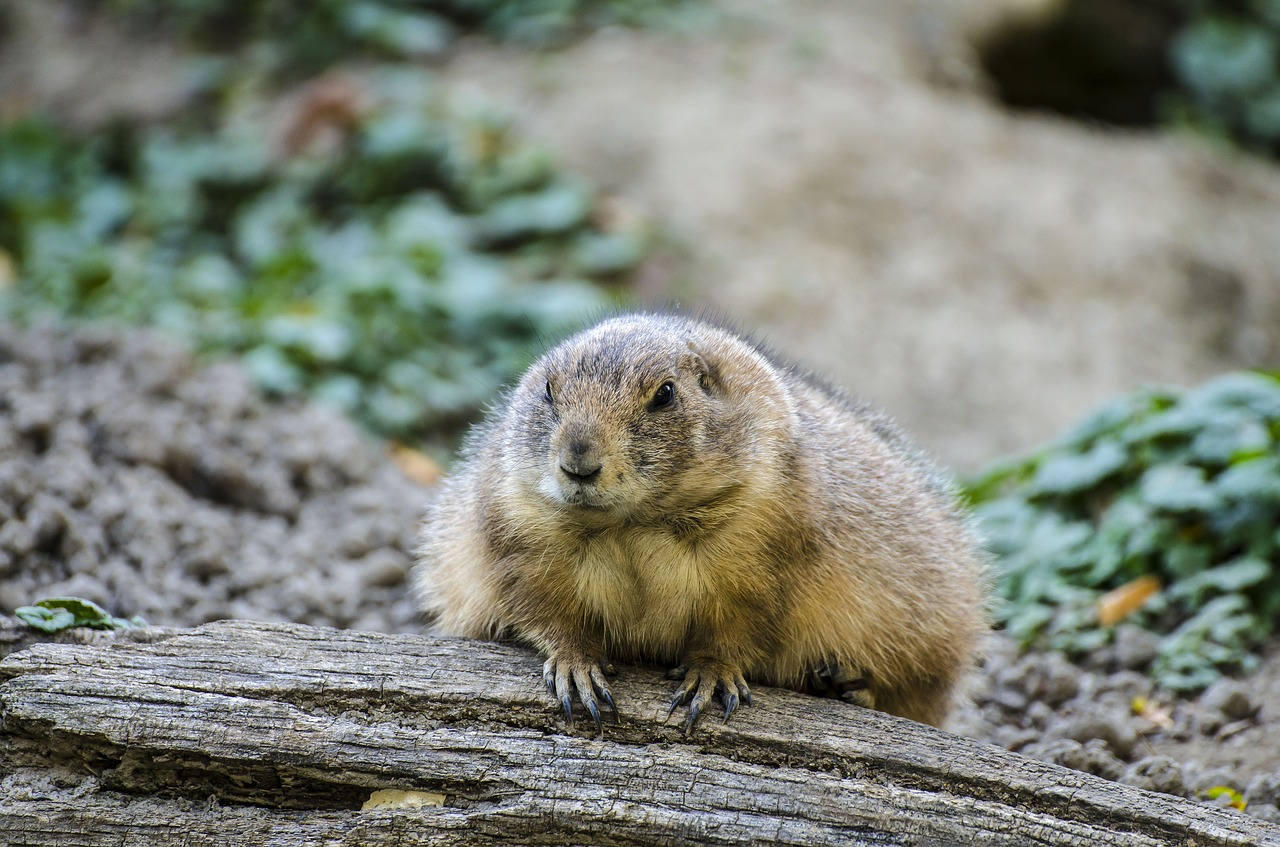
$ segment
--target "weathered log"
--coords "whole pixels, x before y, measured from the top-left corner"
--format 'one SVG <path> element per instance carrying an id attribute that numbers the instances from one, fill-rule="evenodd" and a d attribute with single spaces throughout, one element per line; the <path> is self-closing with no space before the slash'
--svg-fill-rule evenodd
<path id="1" fill-rule="evenodd" d="M 598 738 L 589 719 L 569 728 L 540 683 L 540 661 L 527 650 L 505 645 L 240 622 L 222 623 L 87 644 L 35 644 L 0 663 L 0 839 L 6 845 L 97 845 L 510 844 L 706 844 L 1280 845 L 1280 828 L 1234 812 L 1127 787 L 839 702 L 765 688 L 726 725 L 707 716 L 687 739 L 678 720 L 664 721 L 671 684 L 656 670 L 623 667 L 612 685 L 624 718 Z M 372 791 L 401 788 L 444 804 L 361 810 Z"/>

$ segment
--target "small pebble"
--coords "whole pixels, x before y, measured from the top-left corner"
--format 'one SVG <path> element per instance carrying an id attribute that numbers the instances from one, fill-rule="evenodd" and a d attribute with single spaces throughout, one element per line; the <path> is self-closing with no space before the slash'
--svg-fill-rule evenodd
<path id="1" fill-rule="evenodd" d="M 1047 704 L 1042 702 L 1033 702 L 1027 707 L 1023 722 L 1026 726 L 1043 729 L 1055 714 L 1054 710 Z"/>
<path id="2" fill-rule="evenodd" d="M 1146 757 L 1126 768 L 1119 781 L 1132 786 L 1176 796 L 1185 796 L 1185 785 L 1183 769 L 1177 762 L 1166 756 L 1155 755 Z"/>
<path id="3" fill-rule="evenodd" d="M 993 741 L 1009 750 L 1018 752 L 1028 745 L 1036 741 L 1041 737 L 1041 733 L 1033 729 L 1022 729 L 1010 726 L 1005 726 L 996 728 Z"/>
<path id="4" fill-rule="evenodd" d="M 1223 722 L 1236 721 L 1251 718 L 1257 713 L 1259 706 L 1254 700 L 1249 687 L 1244 681 L 1223 678 L 1211 685 L 1199 699 L 1199 705 L 1203 710 L 1217 712 L 1224 718 Z"/>
<path id="5" fill-rule="evenodd" d="M 1131 624 L 1122 624 L 1116 628 L 1114 644 L 1115 661 L 1121 669 L 1141 671 L 1146 669 L 1157 656 L 1160 637 L 1144 628 Z"/>
<path id="6" fill-rule="evenodd" d="M 1041 663 L 1041 678 L 1035 691 L 1029 692 L 1034 698 L 1051 706 L 1056 706 L 1076 696 L 1080 689 L 1080 669 L 1069 662 L 1063 654 L 1055 652 L 1045 656 Z"/>
<path id="7" fill-rule="evenodd" d="M 1154 687 L 1150 678 L 1145 675 L 1132 670 L 1122 670 L 1105 677 L 1104 686 L 1107 691 L 1114 692 L 1126 702 L 1131 703 L 1134 698 L 1150 697 Z"/>
<path id="8" fill-rule="evenodd" d="M 1218 729 L 1214 736 L 1216 740 L 1225 740 L 1230 738 L 1251 727 L 1253 724 L 1253 719 L 1246 719 L 1232 722 L 1224 725 Z"/>
<path id="9" fill-rule="evenodd" d="M 1210 789 L 1220 786 L 1225 786 L 1239 792 L 1243 787 L 1237 773 L 1231 769 L 1221 768 L 1194 769 L 1189 766 L 1184 769 L 1186 784 L 1189 791 L 1199 795 L 1204 793 Z"/>
<path id="10" fill-rule="evenodd" d="M 1251 809 L 1255 806 L 1263 806 L 1280 807 L 1280 771 L 1268 774 L 1259 774 L 1250 781 L 1244 793 L 1245 799 Z"/>
<path id="11" fill-rule="evenodd" d="M 1071 739 L 1086 744 L 1094 740 L 1104 743 L 1118 758 L 1128 760 L 1137 741 L 1138 735 L 1128 715 L 1123 715 L 1105 711 L 1091 710 L 1072 715 L 1056 722 L 1049 727 L 1052 734 Z"/>
<path id="12" fill-rule="evenodd" d="M 1058 739 L 1053 741 L 1029 745 L 1021 751 L 1024 755 L 1112 780 L 1117 780 L 1124 771 L 1124 764 L 1108 751 L 1104 742 L 1095 739 L 1084 744 L 1068 739 Z"/>
<path id="13" fill-rule="evenodd" d="M 1027 708 L 1028 698 L 1020 692 L 1012 688 L 1006 687 L 999 687 L 990 696 L 990 702 L 994 703 L 1006 710 L 1012 712 L 1022 712 Z"/>

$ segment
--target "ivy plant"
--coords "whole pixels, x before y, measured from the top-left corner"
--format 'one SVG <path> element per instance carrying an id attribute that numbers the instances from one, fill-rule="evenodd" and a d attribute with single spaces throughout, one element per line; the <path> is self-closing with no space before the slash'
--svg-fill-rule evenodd
<path id="1" fill-rule="evenodd" d="M 54 633 L 77 627 L 110 630 L 149 626 L 144 619 L 136 615 L 127 619 L 113 616 L 96 603 L 86 599 L 74 597 L 56 597 L 41 600 L 30 606 L 19 607 L 15 611 L 15 616 L 31 627 L 49 633 Z"/>
<path id="2" fill-rule="evenodd" d="M 255 104 L 228 97 L 221 108 L 156 126 L 118 127 L 82 140 L 36 120 L 0 129 L 0 254 L 17 279 L 0 295 L 0 316 L 29 321 L 44 315 L 157 326 L 181 335 L 207 353 L 241 355 L 260 387 L 281 395 L 306 393 L 340 404 L 381 434 L 413 442 L 459 426 L 529 361 L 534 350 L 616 300 L 614 284 L 643 253 L 643 230 L 604 226 L 591 188 L 559 170 L 546 152 L 521 140 L 509 122 L 482 108 L 438 97 L 423 71 L 390 66 L 362 75 L 348 111 L 325 128 L 337 137 L 327 144 L 282 145 L 261 122 L 244 117 Z"/>
<path id="3" fill-rule="evenodd" d="M 1152 673 L 1162 686 L 1176 691 L 1201 689 L 1225 672 L 1252 670 L 1258 660 L 1252 651 L 1274 632 L 1280 615 L 1280 375 L 1253 372 L 1224 375 L 1194 390 L 1150 389 L 1120 399 L 1100 409 L 1046 450 L 992 468 L 968 485 L 979 527 L 997 560 L 1002 607 L 999 616 L 1007 631 L 1025 646 L 1037 645 L 1079 654 L 1099 649 L 1113 637 L 1113 629 L 1098 622 L 1097 603 L 1104 592 L 1152 575 L 1163 588 L 1131 619 L 1162 636 Z"/>
<path id="4" fill-rule="evenodd" d="M 1180 87 L 1172 102 L 1174 119 L 1215 135 L 1230 138 L 1248 147 L 1273 154 L 1280 153 L 1280 2 L 1275 0 L 1179 0 L 1187 16 L 1187 22 L 1170 44 L 1170 61 Z"/>
<path id="5" fill-rule="evenodd" d="M 698 0 L 246 0 L 239 2 L 219 0 L 92 0 L 93 5 L 131 25 L 153 33 L 159 30 L 179 38 L 198 49 L 218 52 L 250 42 L 263 46 L 277 70 L 311 72 L 358 54 L 413 60 L 436 57 L 448 49 L 460 33 L 473 32 L 535 48 L 553 47 L 592 29 L 610 25 L 641 26 L 676 24 L 700 13 Z"/>

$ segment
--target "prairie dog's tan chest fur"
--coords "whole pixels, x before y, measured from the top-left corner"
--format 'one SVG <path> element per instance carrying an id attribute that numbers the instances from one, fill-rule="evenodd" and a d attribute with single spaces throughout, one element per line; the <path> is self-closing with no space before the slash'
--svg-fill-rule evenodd
<path id="1" fill-rule="evenodd" d="M 691 703 L 691 721 L 706 700 L 717 698 L 728 712 L 750 696 L 746 679 L 845 692 L 846 698 L 936 725 L 946 716 L 957 681 L 969 670 L 987 625 L 984 564 L 948 490 L 889 420 L 779 363 L 723 328 L 681 316 L 641 314 L 613 318 L 565 342 L 534 364 L 500 407 L 471 434 L 462 460 L 424 521 L 414 590 L 438 631 L 483 638 L 511 632 L 547 654 L 547 682 L 566 705 L 572 690 L 595 716 L 597 695 L 613 703 L 599 670 L 611 660 L 678 663 L 686 679 L 676 699 Z"/>

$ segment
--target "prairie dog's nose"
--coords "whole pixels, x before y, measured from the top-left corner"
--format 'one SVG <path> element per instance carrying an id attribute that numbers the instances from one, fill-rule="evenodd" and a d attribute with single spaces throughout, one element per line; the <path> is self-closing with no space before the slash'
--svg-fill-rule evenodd
<path id="1" fill-rule="evenodd" d="M 597 451 L 590 443 L 580 440 L 573 440 L 561 451 L 559 465 L 562 472 L 571 479 L 577 482 L 590 482 L 599 477 L 602 469 L 602 462 Z"/>

